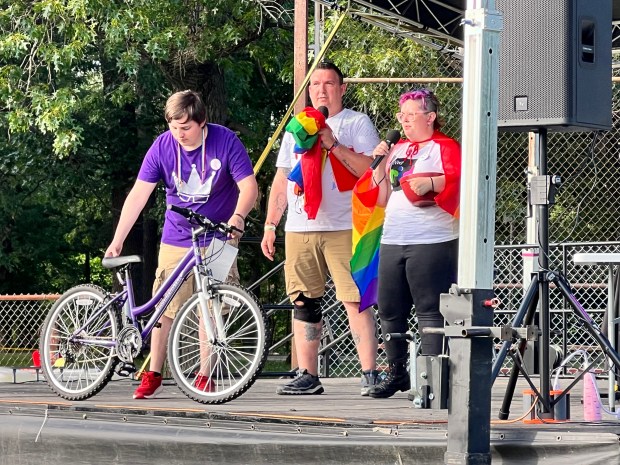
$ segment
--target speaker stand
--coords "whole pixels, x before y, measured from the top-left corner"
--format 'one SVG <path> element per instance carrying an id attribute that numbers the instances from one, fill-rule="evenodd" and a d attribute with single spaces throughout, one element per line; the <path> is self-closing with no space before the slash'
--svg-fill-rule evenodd
<path id="1" fill-rule="evenodd" d="M 523 374 L 538 398 L 538 416 L 541 420 L 554 418 L 553 410 L 555 403 L 551 397 L 550 365 L 549 361 L 550 341 L 550 324 L 549 285 L 551 280 L 558 279 L 549 269 L 549 206 L 553 204 L 556 190 L 560 187 L 561 182 L 559 176 L 548 176 L 547 171 L 547 129 L 543 127 L 537 129 L 534 133 L 536 152 L 536 158 L 538 162 L 538 175 L 532 177 L 528 185 L 528 204 L 536 207 L 536 228 L 537 236 L 535 242 L 538 246 L 538 271 L 534 275 L 512 325 L 532 325 L 537 307 L 538 311 L 539 342 L 538 346 L 539 360 L 540 391 L 536 390 L 529 377 L 521 367 L 516 366 L 512 369 L 504 401 L 500 414 L 500 419 L 507 419 L 510 405 L 519 372 Z M 510 344 L 505 342 L 496 360 L 492 372 L 492 379 L 495 380 Z M 519 347 L 519 352 L 524 353 L 526 341 L 522 340 Z M 517 359 L 513 358 L 516 364 Z"/>
<path id="2" fill-rule="evenodd" d="M 541 279 L 538 284 L 539 288 L 539 327 L 540 331 L 539 350 L 540 391 L 543 399 L 539 413 L 541 419 L 554 419 L 553 407 L 550 401 L 550 393 L 551 389 L 549 360 L 550 332 L 549 289 L 549 283 L 547 279 Z M 546 195 L 533 197 L 539 192 L 533 191 L 530 184 L 530 201 L 536 203 L 538 213 L 537 218 L 538 223 L 537 228 L 538 235 L 537 242 L 539 249 L 539 270 L 546 272 L 549 268 L 549 204 L 553 202 L 553 192 L 549 189 L 545 189 Z M 536 145 L 539 151 L 539 179 L 549 179 L 547 175 L 547 160 L 548 133 L 546 128 L 539 128 L 535 133 Z"/>

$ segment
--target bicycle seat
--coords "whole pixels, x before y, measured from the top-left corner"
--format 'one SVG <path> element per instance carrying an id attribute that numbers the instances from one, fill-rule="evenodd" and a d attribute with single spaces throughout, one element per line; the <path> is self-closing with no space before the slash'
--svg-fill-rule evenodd
<path id="1" fill-rule="evenodd" d="M 142 262 L 142 257 L 137 255 L 130 255 L 128 256 L 110 257 L 106 257 L 102 259 L 102 267 L 109 269 L 119 267 L 127 264 L 134 263 L 138 263 Z"/>

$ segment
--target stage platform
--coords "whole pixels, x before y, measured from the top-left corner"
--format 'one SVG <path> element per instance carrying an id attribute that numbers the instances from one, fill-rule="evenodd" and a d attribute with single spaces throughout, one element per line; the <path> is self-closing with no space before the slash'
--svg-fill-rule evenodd
<path id="1" fill-rule="evenodd" d="M 443 464 L 447 443 L 448 410 L 423 410 L 414 408 L 404 392 L 389 399 L 375 399 L 359 396 L 359 379 L 323 379 L 325 393 L 317 396 L 278 396 L 274 389 L 284 380 L 261 378 L 240 398 L 223 405 L 207 405 L 194 402 L 184 396 L 170 380 L 158 399 L 133 401 L 132 393 L 138 383 L 125 379 L 114 380 L 99 394 L 86 401 L 70 402 L 57 397 L 43 381 L 20 381 L 20 373 L 18 383 L 0 382 L 0 463 L 8 465 L 103 464 L 317 464 Z M 522 391 L 528 387 L 523 380 L 519 381 L 511 408 L 510 422 L 496 420 L 508 379 L 500 378 L 495 384 L 492 395 L 491 450 L 493 464 L 620 464 L 620 422 L 607 414 L 600 423 L 583 423 L 580 384 L 571 393 L 571 421 L 552 424 L 527 424 L 517 418 L 522 414 Z"/>

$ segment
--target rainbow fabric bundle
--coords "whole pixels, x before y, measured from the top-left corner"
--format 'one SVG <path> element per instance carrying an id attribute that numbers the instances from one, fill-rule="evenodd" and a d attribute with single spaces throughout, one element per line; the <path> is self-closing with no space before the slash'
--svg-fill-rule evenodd
<path id="1" fill-rule="evenodd" d="M 310 220 L 315 219 L 322 199 L 322 172 L 328 159 L 332 168 L 337 188 L 341 192 L 350 191 L 356 183 L 358 178 L 349 171 L 338 159 L 333 153 L 321 148 L 320 130 L 326 127 L 325 116 L 319 111 L 311 107 L 307 107 L 297 115 L 286 125 L 286 131 L 291 133 L 295 141 L 294 152 L 302 154 L 301 160 L 292 170 L 287 178 L 296 184 L 295 192 L 299 195 L 304 195 L 304 209 Z"/>
<path id="2" fill-rule="evenodd" d="M 296 191 L 299 195 L 304 194 L 304 207 L 309 219 L 315 219 L 322 199 L 322 184 L 321 175 L 325 161 L 325 152 L 321 148 L 321 142 L 318 132 L 325 127 L 325 116 L 317 110 L 311 107 L 307 107 L 297 115 L 286 125 L 286 131 L 291 133 L 295 141 L 294 152 L 303 154 L 301 160 L 293 169 L 288 178 L 295 183 L 297 187 Z"/>
<path id="3" fill-rule="evenodd" d="M 325 116 L 319 111 L 311 107 L 306 107 L 303 111 L 293 117 L 286 127 L 286 131 L 291 133 L 296 142 L 295 153 L 304 153 L 315 146 L 319 138 L 318 132 L 325 127 Z"/>

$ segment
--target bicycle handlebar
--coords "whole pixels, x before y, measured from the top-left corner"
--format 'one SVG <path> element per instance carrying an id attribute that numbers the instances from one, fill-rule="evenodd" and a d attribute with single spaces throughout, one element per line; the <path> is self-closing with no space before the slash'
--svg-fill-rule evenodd
<path id="1" fill-rule="evenodd" d="M 206 217 L 188 208 L 178 207 L 178 206 L 169 204 L 166 208 L 185 217 L 189 220 L 195 220 L 200 225 L 205 227 L 210 230 L 217 230 L 225 234 L 229 234 L 235 231 L 243 234 L 244 231 L 234 226 L 224 223 L 214 223 Z"/>

